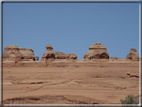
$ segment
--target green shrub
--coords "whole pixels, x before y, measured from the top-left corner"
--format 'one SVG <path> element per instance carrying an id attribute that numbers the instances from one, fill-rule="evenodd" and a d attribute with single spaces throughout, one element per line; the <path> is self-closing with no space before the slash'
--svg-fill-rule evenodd
<path id="1" fill-rule="evenodd" d="M 130 95 L 130 93 L 126 98 L 125 100 L 121 99 L 120 102 L 121 100 L 121 104 L 139 104 L 139 102 L 138 101 L 133 98 L 135 98 L 134 95 Z M 126 107 L 128 106 L 123 106 Z M 130 107 L 129 105 L 128 107 Z M 132 105 L 131 107 L 133 107 Z"/>

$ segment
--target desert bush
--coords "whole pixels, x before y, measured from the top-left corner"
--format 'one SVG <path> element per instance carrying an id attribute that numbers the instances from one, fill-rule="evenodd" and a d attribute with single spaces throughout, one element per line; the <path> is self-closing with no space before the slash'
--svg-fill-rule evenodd
<path id="1" fill-rule="evenodd" d="M 139 104 L 139 102 L 138 101 L 133 98 L 135 98 L 134 95 L 129 94 L 129 95 L 125 97 L 127 98 L 123 100 L 123 99 L 120 100 L 121 104 Z M 133 106 L 123 106 L 126 107 L 135 107 Z"/>

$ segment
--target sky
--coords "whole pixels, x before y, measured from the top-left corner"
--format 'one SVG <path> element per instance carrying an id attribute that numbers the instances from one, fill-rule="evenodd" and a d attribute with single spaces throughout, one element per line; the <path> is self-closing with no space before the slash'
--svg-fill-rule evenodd
<path id="1" fill-rule="evenodd" d="M 116 57 L 125 58 L 129 53 L 131 48 L 135 48 L 139 55 L 139 3 L 3 3 L 3 51 L 6 46 L 10 45 L 14 45 L 25 48 L 33 49 L 35 56 L 39 56 L 40 60 L 43 54 L 46 50 L 46 45 L 51 44 L 54 51 L 59 51 L 65 54 L 70 53 L 75 53 L 79 60 L 83 59 L 83 55 L 89 50 L 89 46 L 95 43 L 101 43 L 106 47 L 110 57 Z"/>

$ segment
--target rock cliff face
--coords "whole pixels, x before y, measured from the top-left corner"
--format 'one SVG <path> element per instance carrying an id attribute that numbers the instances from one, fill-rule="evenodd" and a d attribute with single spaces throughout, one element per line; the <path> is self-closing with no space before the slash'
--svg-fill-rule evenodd
<path id="1" fill-rule="evenodd" d="M 3 61 L 21 61 L 23 57 L 21 53 L 20 52 L 19 48 L 17 46 L 13 45 L 8 45 L 10 46 L 6 46 L 4 49 L 3 56 Z"/>
<path id="2" fill-rule="evenodd" d="M 131 48 L 130 53 L 126 56 L 127 57 L 123 59 L 135 61 L 139 61 L 139 56 L 136 49 L 135 48 Z"/>
<path id="3" fill-rule="evenodd" d="M 105 46 L 99 43 L 96 43 L 94 44 L 89 47 L 89 51 L 86 53 L 85 53 L 83 57 L 85 58 L 83 59 L 90 59 L 88 60 L 95 59 L 109 59 L 109 55 Z"/>
<path id="4" fill-rule="evenodd" d="M 35 59 L 34 54 L 34 53 L 32 49 L 19 48 L 18 46 L 12 45 L 8 45 L 10 46 L 6 46 L 4 50 L 3 57 L 3 61 L 34 61 L 34 57 Z"/>
<path id="5" fill-rule="evenodd" d="M 41 62 L 52 61 L 59 59 L 66 59 L 73 60 L 77 60 L 77 58 L 76 54 L 71 53 L 65 54 L 62 52 L 57 51 L 53 51 L 53 47 L 51 45 L 47 45 L 46 48 L 47 50 L 43 53 L 42 57 Z"/>

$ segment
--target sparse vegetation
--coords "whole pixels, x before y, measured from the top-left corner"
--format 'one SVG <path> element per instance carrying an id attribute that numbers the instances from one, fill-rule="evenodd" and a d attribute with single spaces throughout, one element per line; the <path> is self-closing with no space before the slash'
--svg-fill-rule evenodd
<path id="1" fill-rule="evenodd" d="M 126 98 L 126 99 L 123 100 L 123 99 L 120 100 L 121 104 L 139 104 L 139 102 L 138 101 L 133 98 L 135 98 L 134 95 L 129 94 Z M 136 107 L 132 105 L 133 106 L 123 106 L 126 107 Z"/>

